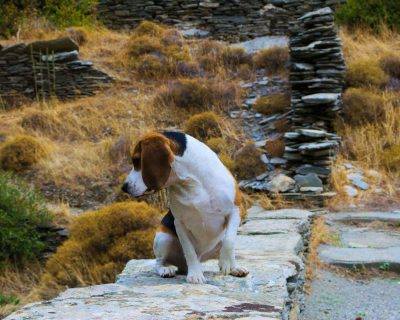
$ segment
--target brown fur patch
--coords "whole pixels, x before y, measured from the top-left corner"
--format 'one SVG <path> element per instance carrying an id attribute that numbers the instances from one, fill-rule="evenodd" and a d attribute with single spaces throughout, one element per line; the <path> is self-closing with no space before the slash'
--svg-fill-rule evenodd
<path id="1" fill-rule="evenodd" d="M 246 217 L 247 213 L 246 207 L 243 201 L 243 197 L 239 187 L 237 183 L 235 183 L 235 197 L 234 204 L 239 207 L 240 211 L 240 216 L 242 220 Z"/>
<path id="2" fill-rule="evenodd" d="M 171 164 L 174 158 L 174 152 L 171 150 L 176 148 L 170 139 L 167 138 L 161 134 L 152 132 L 142 137 L 136 145 L 132 154 L 132 160 L 136 171 L 137 170 L 141 170 L 144 183 L 151 190 L 158 190 L 162 188 L 168 180 L 171 170 Z M 139 154 L 140 156 L 140 162 L 139 159 Z"/>
<path id="3" fill-rule="evenodd" d="M 169 234 L 175 237 L 176 236 L 170 229 L 163 225 L 161 225 L 157 228 L 157 232 L 160 232 Z"/>

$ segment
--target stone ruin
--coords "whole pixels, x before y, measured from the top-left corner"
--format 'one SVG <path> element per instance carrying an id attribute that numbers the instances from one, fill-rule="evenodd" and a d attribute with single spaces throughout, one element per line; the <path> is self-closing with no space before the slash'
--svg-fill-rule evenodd
<path id="1" fill-rule="evenodd" d="M 133 29 L 140 21 L 151 20 L 183 28 L 191 29 L 188 34 L 193 31 L 193 35 L 206 35 L 210 33 L 214 38 L 235 41 L 248 39 L 268 35 L 287 35 L 289 22 L 305 12 L 310 11 L 313 6 L 317 5 L 316 0 L 301 3 L 297 0 L 190 0 L 184 1 L 180 0 L 100 0 L 98 7 L 99 16 L 106 26 L 115 29 Z M 328 0 L 326 5 L 336 6 L 344 0 Z M 196 31 L 191 28 L 200 29 Z"/>
<path id="2" fill-rule="evenodd" d="M 333 122 L 341 107 L 341 94 L 344 86 L 345 66 L 341 45 L 334 23 L 333 11 L 329 6 L 302 15 L 291 23 L 289 43 L 290 47 L 290 72 L 289 81 L 276 77 L 268 78 L 259 76 L 257 81 L 253 83 L 245 83 L 241 86 L 249 91 L 243 105 L 244 109 L 231 112 L 231 117 L 236 118 L 241 117 L 245 124 L 245 131 L 249 133 L 255 142 L 255 146 L 262 152 L 261 160 L 266 166 L 266 172 L 252 179 L 244 180 L 239 183 L 241 188 L 251 191 L 267 192 L 272 194 L 279 193 L 290 199 L 301 199 L 312 198 L 319 201 L 335 194 L 327 190 L 326 184 L 330 174 L 332 162 L 335 158 L 341 139 L 334 133 Z M 263 115 L 255 112 L 252 106 L 258 98 L 278 92 L 283 92 L 291 91 L 291 110 L 283 114 Z M 284 150 L 280 156 L 268 154 L 268 145 L 278 145 L 284 139 Z M 289 125 L 289 130 L 283 135 L 276 129 L 276 124 L 285 120 Z M 310 7 L 310 2 L 296 1 L 298 8 L 306 8 Z M 314 1 L 313 4 L 317 7 L 327 1 Z"/>
<path id="3" fill-rule="evenodd" d="M 294 177 L 301 191 L 310 192 L 322 192 L 321 188 L 303 185 L 306 179 L 326 178 L 330 172 L 330 167 L 336 155 L 340 139 L 333 131 L 333 121 L 341 107 L 341 96 L 344 84 L 345 64 L 340 39 L 337 34 L 332 10 L 327 7 L 303 15 L 291 26 L 290 45 L 291 64 L 290 74 L 292 114 L 289 116 L 292 123 L 292 131 L 285 133 L 286 148 L 284 156 L 289 162 L 289 166 L 298 174 Z"/>
<path id="4" fill-rule="evenodd" d="M 22 43 L 5 47 L 0 47 L 0 101 L 6 107 L 15 103 L 23 97 L 27 98 L 40 100 L 54 96 L 62 100 L 66 100 L 80 96 L 91 96 L 104 85 L 112 81 L 111 77 L 105 73 L 94 68 L 92 62 L 79 60 L 79 47 L 72 39 L 67 37 L 48 41 L 38 41 L 28 44 Z"/>

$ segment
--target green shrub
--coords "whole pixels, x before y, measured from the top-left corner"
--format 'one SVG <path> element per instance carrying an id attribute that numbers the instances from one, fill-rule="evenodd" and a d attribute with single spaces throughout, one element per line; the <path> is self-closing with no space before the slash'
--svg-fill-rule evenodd
<path id="1" fill-rule="evenodd" d="M 364 58 L 352 62 L 348 64 L 347 69 L 346 78 L 346 82 L 348 86 L 359 87 L 371 86 L 382 87 L 387 84 L 389 78 L 387 74 L 380 68 L 379 62 L 372 58 Z"/>
<path id="2" fill-rule="evenodd" d="M 348 25 L 352 27 L 360 26 L 366 26 L 378 31 L 381 29 L 382 25 L 387 25 L 389 28 L 400 29 L 400 1 L 396 0 L 347 0 L 345 4 L 340 7 L 336 13 L 336 17 L 339 23 Z"/>
<path id="3" fill-rule="evenodd" d="M 18 8 L 12 3 L 5 3 L 0 6 L 0 36 L 3 37 L 7 38 L 11 36 L 17 32 L 18 24 L 21 19 L 21 15 L 19 12 Z"/>
<path id="4" fill-rule="evenodd" d="M 45 248 L 45 244 L 42 240 L 45 234 L 40 227 L 46 225 L 51 221 L 51 217 L 45 205 L 43 198 L 31 188 L 15 177 L 8 173 L 0 172 L 0 264 L 5 262 L 12 261 L 18 263 L 23 263 L 28 260 L 38 258 Z"/>
<path id="5" fill-rule="evenodd" d="M 228 152 L 229 147 L 227 141 L 225 140 L 221 137 L 215 137 L 208 139 L 206 142 L 207 146 L 216 153 L 219 154 L 229 153 Z"/>

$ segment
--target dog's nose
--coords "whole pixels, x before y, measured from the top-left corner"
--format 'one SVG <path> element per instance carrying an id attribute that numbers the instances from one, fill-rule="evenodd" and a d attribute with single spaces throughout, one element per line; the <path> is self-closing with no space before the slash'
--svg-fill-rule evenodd
<path id="1" fill-rule="evenodd" d="M 128 183 L 124 183 L 121 189 L 122 189 L 123 192 L 128 193 Z"/>

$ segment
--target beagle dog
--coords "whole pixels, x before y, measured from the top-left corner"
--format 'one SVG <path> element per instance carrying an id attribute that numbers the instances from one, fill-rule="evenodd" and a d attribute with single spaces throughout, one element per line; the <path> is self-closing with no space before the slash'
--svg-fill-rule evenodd
<path id="1" fill-rule="evenodd" d="M 218 157 L 208 146 L 189 135 L 179 132 L 166 131 L 161 133 L 151 133 L 140 139 L 134 148 L 132 155 L 133 168 L 123 185 L 122 189 L 135 198 L 168 187 L 170 204 L 170 210 L 162 220 L 161 226 L 156 234 L 153 247 L 156 260 L 156 272 L 162 277 L 174 277 L 176 272 L 187 273 L 187 282 L 200 284 L 205 282 L 201 262 L 211 259 L 218 258 L 220 271 L 225 275 L 243 277 L 247 275 L 248 271 L 241 267 L 237 266 L 235 258 L 235 245 L 237 232 L 240 222 L 240 193 L 234 178 Z"/>

